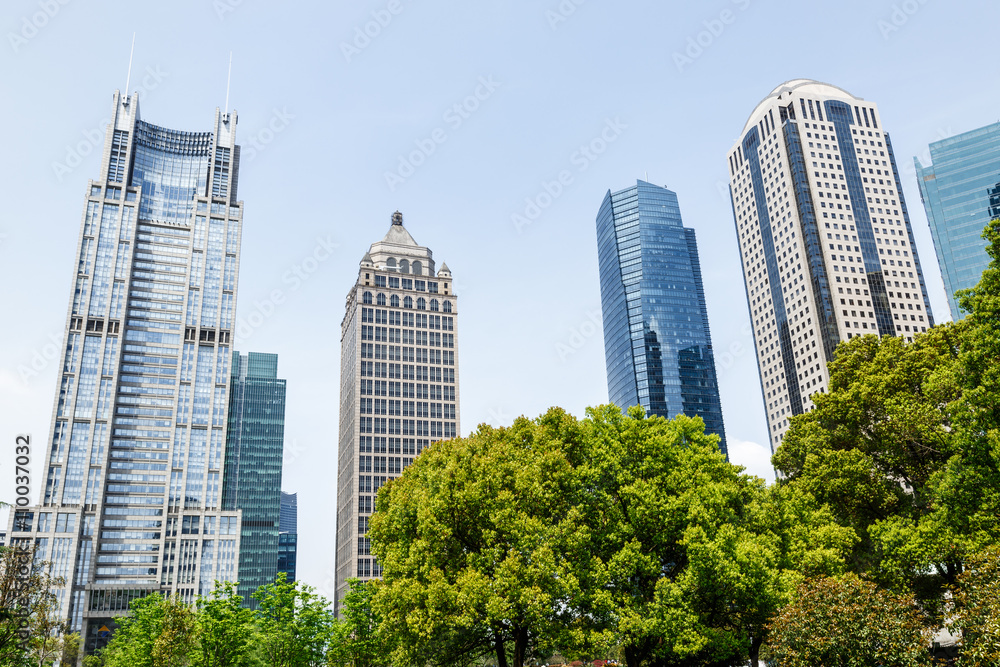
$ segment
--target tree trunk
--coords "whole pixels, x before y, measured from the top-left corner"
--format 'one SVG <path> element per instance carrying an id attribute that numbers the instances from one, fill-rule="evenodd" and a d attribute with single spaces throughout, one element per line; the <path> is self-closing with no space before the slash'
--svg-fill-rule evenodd
<path id="1" fill-rule="evenodd" d="M 508 667 L 507 660 L 502 632 L 494 628 L 494 642 L 496 655 L 497 667 Z"/>
<path id="2" fill-rule="evenodd" d="M 528 642 L 528 630 L 524 627 L 520 627 L 515 630 L 515 646 L 514 667 L 523 667 L 526 657 L 526 653 Z"/>
<path id="3" fill-rule="evenodd" d="M 749 655 L 751 663 L 751 667 L 758 667 L 759 661 L 759 654 L 762 643 L 762 638 L 752 636 L 750 646 Z"/>

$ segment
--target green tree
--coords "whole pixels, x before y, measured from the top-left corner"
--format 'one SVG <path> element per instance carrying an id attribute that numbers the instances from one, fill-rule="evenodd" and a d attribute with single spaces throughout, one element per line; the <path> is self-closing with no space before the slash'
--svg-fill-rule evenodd
<path id="1" fill-rule="evenodd" d="M 578 488 L 571 459 L 582 442 L 577 421 L 555 408 L 538 421 L 520 418 L 509 428 L 496 429 L 483 425 L 470 437 L 438 442 L 422 453 L 401 477 L 381 488 L 369 532 L 373 551 L 383 568 L 383 580 L 371 605 L 382 619 L 382 636 L 392 647 L 394 664 L 466 665 L 488 657 L 499 667 L 521 667 L 538 651 L 544 652 L 554 643 L 575 648 L 584 636 L 568 621 L 573 600 L 580 595 L 574 560 L 587 560 L 588 530 L 576 508 Z"/>
<path id="2" fill-rule="evenodd" d="M 756 660 L 772 617 L 788 600 L 802 569 L 815 573 L 837 573 L 843 566 L 844 555 L 854 540 L 850 532 L 836 525 L 830 513 L 806 493 L 766 489 L 764 481 L 744 474 L 718 451 L 718 436 L 705 435 L 702 419 L 680 416 L 670 421 L 657 417 L 645 418 L 638 407 L 625 415 L 612 405 L 589 410 L 587 462 L 583 468 L 584 488 L 591 490 L 586 522 L 593 527 L 592 551 L 600 585 L 587 589 L 582 614 L 598 619 L 615 634 L 630 667 L 677 664 L 734 665 Z"/>
<path id="3" fill-rule="evenodd" d="M 15 666 L 44 664 L 59 641 L 59 634 L 64 629 L 57 625 L 51 612 L 59 604 L 52 590 L 63 585 L 63 579 L 52 577 L 49 570 L 49 562 L 36 560 L 36 545 L 29 541 L 13 541 L 13 545 L 0 547 L 0 665 L 10 665 Z"/>
<path id="4" fill-rule="evenodd" d="M 131 602 L 129 614 L 118 619 L 118 626 L 108 644 L 101 654 L 105 667 L 183 667 L 190 664 L 197 645 L 195 612 L 177 596 L 165 598 L 158 593 Z"/>
<path id="5" fill-rule="evenodd" d="M 961 654 L 959 662 L 960 667 L 986 667 L 1000 664 L 1000 547 L 990 547 L 968 559 L 967 568 L 959 577 L 953 600 L 953 616 L 949 623 L 950 631 L 961 634 Z"/>
<path id="6" fill-rule="evenodd" d="M 327 649 L 332 637 L 334 618 L 326 599 L 316 594 L 313 588 L 301 582 L 287 582 L 285 573 L 279 573 L 274 582 L 260 587 L 253 595 L 259 606 L 255 613 L 257 632 L 257 645 L 263 660 L 269 667 L 311 667 L 326 664 Z"/>
<path id="7" fill-rule="evenodd" d="M 969 555 L 1000 540 L 1000 420 L 1000 333 L 1000 221 L 993 221 L 984 232 L 993 261 L 976 288 L 959 293 L 960 303 L 969 314 L 963 321 L 935 326 L 909 344 L 896 337 L 861 336 L 838 346 L 836 360 L 830 364 L 830 392 L 813 396 L 815 410 L 792 418 L 792 426 L 772 460 L 789 484 L 805 490 L 833 509 L 840 523 L 855 530 L 859 539 L 852 557 L 852 568 L 894 588 L 911 588 L 931 611 L 940 611 L 943 592 L 956 581 Z"/>
<path id="8" fill-rule="evenodd" d="M 235 582 L 216 582 L 216 587 L 209 597 L 200 598 L 197 606 L 196 623 L 196 631 L 198 639 L 198 647 L 193 663 L 197 667 L 239 667 L 250 664 L 254 646 L 255 622 L 254 612 L 243 607 L 243 598 L 237 594 Z"/>
<path id="9" fill-rule="evenodd" d="M 767 651 L 768 657 L 778 667 L 921 667 L 930 665 L 929 641 L 930 635 L 919 607 L 912 596 L 894 594 L 849 573 L 843 577 L 808 580 L 799 586 L 794 602 L 785 607 L 772 624 L 771 639 Z"/>
<path id="10" fill-rule="evenodd" d="M 365 582 L 352 578 L 349 582 L 349 589 L 341 604 L 340 617 L 335 625 L 327 659 L 331 667 L 380 667 L 388 664 L 388 656 L 390 652 L 386 647 L 384 637 L 380 637 L 378 633 L 381 620 L 374 611 L 372 603 L 378 584 L 375 580 Z"/>

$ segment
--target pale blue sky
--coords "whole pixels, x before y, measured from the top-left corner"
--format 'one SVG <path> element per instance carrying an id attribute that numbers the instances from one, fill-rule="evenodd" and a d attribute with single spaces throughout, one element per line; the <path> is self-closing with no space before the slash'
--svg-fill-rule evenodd
<path id="1" fill-rule="evenodd" d="M 246 208 L 238 310 L 244 320 L 277 290 L 283 300 L 239 349 L 279 353 L 279 374 L 288 380 L 285 489 L 299 494 L 299 577 L 332 595 L 340 336 L 344 299 L 368 245 L 383 236 L 394 210 L 402 210 L 410 233 L 453 270 L 462 308 L 459 323 L 462 432 L 482 423 L 507 424 L 518 414 L 533 416 L 556 404 L 582 416 L 585 407 L 607 401 L 596 251 L 594 218 L 604 194 L 644 178 L 677 191 L 685 224 L 697 230 L 732 459 L 758 474 L 770 474 L 761 398 L 728 195 L 726 155 L 756 103 L 784 80 L 803 77 L 827 81 L 877 103 L 895 149 L 936 317 L 948 313 L 911 162 L 932 141 L 998 120 L 1000 91 L 995 75 L 996 49 L 986 27 L 997 22 L 996 3 L 983 1 L 793 3 L 750 0 L 679 3 L 585 0 L 452 3 L 407 0 L 323 3 L 216 0 L 135 3 L 7 0 L 0 11 L 3 161 L 0 165 L 0 277 L 5 321 L 0 336 L 0 499 L 13 500 L 12 445 L 18 432 L 35 438 L 34 493 L 39 489 L 66 313 L 86 180 L 98 175 L 98 152 L 114 89 L 124 88 L 132 33 L 137 33 L 131 90 L 143 89 L 142 118 L 172 128 L 204 132 L 225 100 L 228 53 L 234 52 L 230 106 L 239 112 L 238 140 L 244 147 L 239 194 Z M 564 170 L 571 180 L 531 224 L 518 227 L 511 221 Z M 401 183 L 385 176 L 430 137 L 435 149 Z M 303 282 L 293 272 L 322 243 L 338 246 Z M 591 161 L 577 151 L 603 134 L 615 140 Z M 367 42 L 355 36 L 379 17 L 384 23 Z"/>

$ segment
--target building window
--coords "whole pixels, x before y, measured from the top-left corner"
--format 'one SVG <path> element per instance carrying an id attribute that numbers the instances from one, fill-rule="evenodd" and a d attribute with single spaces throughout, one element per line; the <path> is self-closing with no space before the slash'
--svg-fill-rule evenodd
<path id="1" fill-rule="evenodd" d="M 363 297 L 363 303 L 366 304 L 372 304 L 373 302 L 373 295 L 369 292 L 364 292 Z"/>

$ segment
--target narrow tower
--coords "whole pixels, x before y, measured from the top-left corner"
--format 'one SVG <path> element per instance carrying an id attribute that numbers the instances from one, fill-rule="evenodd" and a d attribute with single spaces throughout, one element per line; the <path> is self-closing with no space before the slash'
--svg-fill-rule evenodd
<path id="1" fill-rule="evenodd" d="M 336 567 L 336 601 L 338 606 L 346 593 L 349 578 L 367 579 L 379 577 L 382 569 L 371 553 L 367 529 L 379 487 L 400 475 L 419 453 L 436 441 L 456 437 L 459 432 L 457 329 L 457 303 L 451 273 L 444 263 L 436 272 L 431 250 L 417 244 L 403 225 L 402 213 L 395 212 L 386 237 L 372 245 L 361 261 L 358 278 L 348 295 L 342 329 Z"/>

